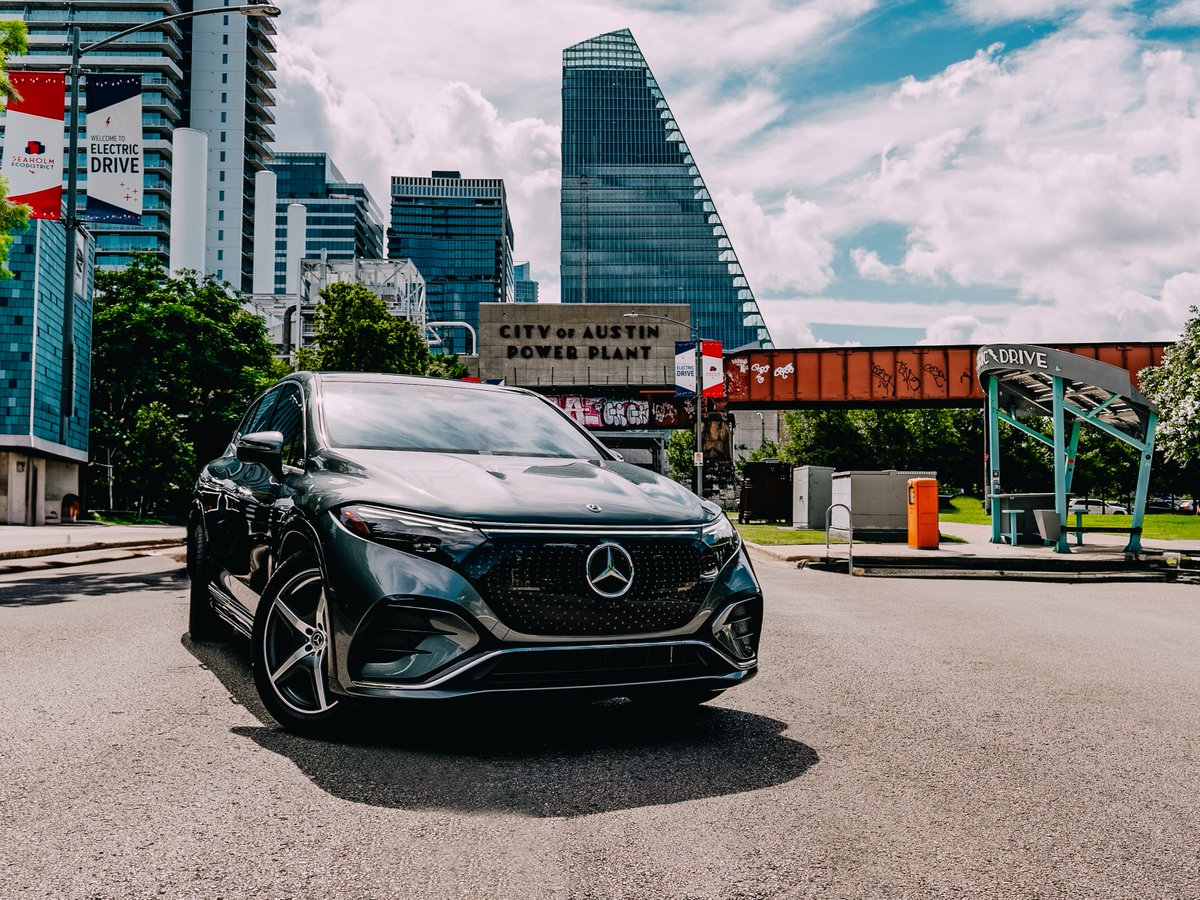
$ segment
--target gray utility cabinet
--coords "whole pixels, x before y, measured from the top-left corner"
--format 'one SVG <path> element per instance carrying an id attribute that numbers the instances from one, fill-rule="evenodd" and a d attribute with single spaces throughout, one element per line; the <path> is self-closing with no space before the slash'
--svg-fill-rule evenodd
<path id="1" fill-rule="evenodd" d="M 832 501 L 832 478 L 834 471 L 833 467 L 813 466 L 801 466 L 793 469 L 793 527 L 803 529 L 824 529 L 826 513 Z"/>
<path id="2" fill-rule="evenodd" d="M 903 541 L 907 539 L 907 480 L 920 477 L 936 478 L 936 472 L 887 470 L 837 472 L 832 477 L 832 504 L 845 504 L 851 511 L 849 519 L 845 509 L 834 508 L 831 518 L 831 532 L 842 537 L 847 536 L 849 521 L 853 522 L 854 537 L 875 541 Z"/>

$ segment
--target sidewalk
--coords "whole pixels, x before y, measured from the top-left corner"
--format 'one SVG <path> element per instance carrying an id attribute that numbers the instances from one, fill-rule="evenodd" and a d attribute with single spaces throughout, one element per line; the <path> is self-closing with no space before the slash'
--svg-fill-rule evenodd
<path id="1" fill-rule="evenodd" d="M 1124 552 L 1129 536 L 1120 534 L 1087 533 L 1082 546 L 1076 546 L 1073 534 L 1069 538 L 1070 554 L 1060 554 L 1044 545 L 991 544 L 991 526 L 942 522 L 941 533 L 963 539 L 965 543 L 942 543 L 937 550 L 918 550 L 901 543 L 855 543 L 852 550 L 856 575 L 874 575 L 928 577 L 1021 577 L 1039 580 L 1087 580 L 1124 578 L 1128 580 L 1173 579 L 1180 573 L 1184 557 L 1200 557 L 1200 542 L 1143 539 L 1143 553 L 1135 555 Z M 848 543 L 831 544 L 827 553 L 825 545 L 760 545 L 747 542 L 748 548 L 756 555 L 823 569 L 828 558 L 830 571 L 847 571 Z"/>
<path id="2" fill-rule="evenodd" d="M 0 526 L 0 574 L 128 558 L 143 552 L 182 547 L 187 536 L 184 527 L 157 525 L 117 526 L 93 523 L 81 523 L 72 525 L 20 526 Z"/>

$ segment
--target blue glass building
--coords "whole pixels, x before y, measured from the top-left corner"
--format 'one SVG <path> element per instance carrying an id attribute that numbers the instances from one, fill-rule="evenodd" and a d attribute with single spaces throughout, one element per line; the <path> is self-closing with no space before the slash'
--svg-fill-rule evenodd
<path id="1" fill-rule="evenodd" d="M 78 466 L 87 461 L 91 346 L 92 278 L 95 242 L 80 236 L 76 282 L 74 388 L 65 441 L 61 439 L 63 302 L 66 231 L 58 221 L 32 221 L 27 231 L 15 233 L 8 262 L 15 277 L 0 282 L 0 524 L 37 524 L 60 521 L 62 497 L 79 493 Z"/>
<path id="2" fill-rule="evenodd" d="M 563 54 L 561 244 L 562 302 L 567 303 L 687 303 L 704 339 L 720 339 L 727 350 L 749 345 L 771 346 L 770 337 L 750 287 L 690 149 L 652 73 L 630 31 L 625 28 L 566 48 Z"/>
<path id="3" fill-rule="evenodd" d="M 324 253 L 327 259 L 382 259 L 384 252 L 384 233 L 382 213 L 363 184 L 348 182 L 326 153 L 318 152 L 278 152 L 268 166 L 277 176 L 275 276 L 275 293 L 284 294 L 286 289 L 287 207 L 293 203 L 302 203 L 307 211 L 305 258 L 318 258 Z"/>
<path id="4" fill-rule="evenodd" d="M 529 262 L 514 263 L 514 298 L 517 303 L 537 303 L 539 298 L 539 283 L 531 278 Z"/>
<path id="5" fill-rule="evenodd" d="M 458 171 L 434 171 L 430 177 L 393 177 L 391 181 L 391 220 L 388 232 L 388 259 L 410 259 L 425 279 L 427 315 L 430 322 L 465 322 L 478 331 L 480 302 L 514 302 L 513 235 L 503 179 L 463 179 Z M 443 341 L 434 347 L 435 352 L 460 353 L 470 351 L 470 337 L 463 328 L 434 328 Z"/>

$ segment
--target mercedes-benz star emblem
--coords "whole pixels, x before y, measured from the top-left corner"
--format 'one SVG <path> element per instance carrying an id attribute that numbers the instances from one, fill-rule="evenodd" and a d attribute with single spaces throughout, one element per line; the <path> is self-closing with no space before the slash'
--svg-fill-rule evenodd
<path id="1" fill-rule="evenodd" d="M 586 575 L 589 586 L 599 596 L 610 599 L 620 598 L 630 590 L 634 577 L 634 568 L 632 559 L 627 551 L 616 543 L 605 543 L 596 547 L 589 555 L 586 562 Z"/>
<path id="2" fill-rule="evenodd" d="M 589 503 L 586 507 L 588 510 L 597 513 L 601 512 L 602 508 L 598 505 L 593 503 Z"/>

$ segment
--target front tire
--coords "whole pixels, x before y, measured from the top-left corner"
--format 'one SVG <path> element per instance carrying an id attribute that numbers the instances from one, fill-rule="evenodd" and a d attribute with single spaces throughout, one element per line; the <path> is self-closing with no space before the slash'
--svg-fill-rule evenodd
<path id="1" fill-rule="evenodd" d="M 272 716 L 289 732 L 310 736 L 324 736 L 343 723 L 348 711 L 348 702 L 332 694 L 328 688 L 330 619 L 326 592 L 320 568 L 309 555 L 298 555 L 286 560 L 270 578 L 256 612 L 252 637 L 252 656 L 255 683 L 262 702 Z"/>
<path id="2" fill-rule="evenodd" d="M 212 573 L 202 523 L 195 519 L 189 523 L 187 533 L 187 570 L 190 579 L 188 628 L 190 640 L 197 643 L 220 640 L 227 635 L 225 626 L 213 608 L 208 586 Z"/>

